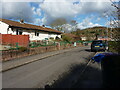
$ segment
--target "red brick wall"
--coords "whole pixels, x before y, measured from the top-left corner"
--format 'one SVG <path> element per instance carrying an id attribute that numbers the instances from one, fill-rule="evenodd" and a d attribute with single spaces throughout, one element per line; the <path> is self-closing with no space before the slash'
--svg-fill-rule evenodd
<path id="1" fill-rule="evenodd" d="M 0 40 L 2 44 L 2 45 L 6 45 L 11 44 L 12 45 L 16 45 L 17 42 L 19 46 L 22 46 L 27 47 L 29 43 L 29 35 L 18 35 L 4 34 L 0 34 Z"/>

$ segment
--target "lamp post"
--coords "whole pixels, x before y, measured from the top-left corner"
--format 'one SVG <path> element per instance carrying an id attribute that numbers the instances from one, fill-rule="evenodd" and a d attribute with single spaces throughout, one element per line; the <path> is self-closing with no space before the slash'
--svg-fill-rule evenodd
<path id="1" fill-rule="evenodd" d="M 112 27 L 113 23 L 111 19 L 110 17 L 110 29 L 111 33 L 110 31 L 110 37 L 112 41 L 113 36 L 112 35 L 113 31 L 112 33 Z"/>

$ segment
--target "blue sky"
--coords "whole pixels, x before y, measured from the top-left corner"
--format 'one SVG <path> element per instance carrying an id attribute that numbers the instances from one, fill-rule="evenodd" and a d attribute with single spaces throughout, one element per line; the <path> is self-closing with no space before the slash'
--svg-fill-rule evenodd
<path id="1" fill-rule="evenodd" d="M 55 20 L 59 18 L 65 19 L 68 23 L 67 26 L 69 23 L 69 27 L 73 27 L 70 25 L 70 21 L 75 20 L 77 23 L 77 28 L 83 29 L 85 28 L 97 26 L 105 26 L 109 19 L 109 15 L 107 18 L 106 16 L 110 14 L 112 11 L 116 11 L 116 10 L 111 4 L 110 0 L 93 0 L 92 2 L 89 0 L 25 0 L 10 0 L 8 3 L 8 0 L 3 0 L 1 9 L 2 14 L 2 18 L 19 21 L 20 19 L 24 19 L 26 23 L 29 23 L 37 25 L 43 25 L 49 26 Z"/>

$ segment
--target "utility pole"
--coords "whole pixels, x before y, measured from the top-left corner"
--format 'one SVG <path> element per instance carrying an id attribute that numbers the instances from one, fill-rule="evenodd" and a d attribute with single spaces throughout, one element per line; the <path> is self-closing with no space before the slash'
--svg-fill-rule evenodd
<path id="1" fill-rule="evenodd" d="M 106 34 L 107 40 L 108 42 L 108 23 L 107 24 L 107 29 Z M 108 22 L 108 15 L 106 15 L 106 21 Z"/>
<path id="2" fill-rule="evenodd" d="M 113 35 L 112 28 L 112 21 L 110 16 L 110 36 L 111 40 L 113 37 L 112 33 Z"/>

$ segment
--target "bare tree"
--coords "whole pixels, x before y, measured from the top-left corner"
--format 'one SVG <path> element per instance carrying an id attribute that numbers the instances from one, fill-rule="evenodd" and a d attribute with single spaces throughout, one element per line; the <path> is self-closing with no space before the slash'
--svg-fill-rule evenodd
<path id="1" fill-rule="evenodd" d="M 120 52 L 120 26 L 119 28 L 120 20 L 119 22 L 120 18 L 120 6 L 119 8 L 120 0 L 119 2 L 115 2 L 111 0 L 110 0 L 112 4 L 110 5 L 116 8 L 118 10 L 114 11 L 111 11 L 115 13 L 114 14 L 110 14 L 111 17 L 110 24 L 111 29 L 113 26 L 114 36 L 113 37 L 115 41 L 115 46 L 114 47 L 119 54 Z"/>
<path id="2" fill-rule="evenodd" d="M 60 31 L 62 31 L 62 25 L 67 23 L 66 19 L 62 18 L 58 18 L 54 20 L 50 25 L 51 27 Z"/>

